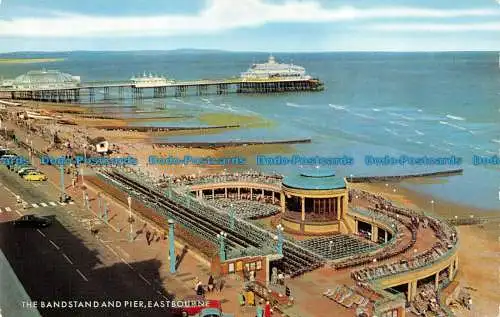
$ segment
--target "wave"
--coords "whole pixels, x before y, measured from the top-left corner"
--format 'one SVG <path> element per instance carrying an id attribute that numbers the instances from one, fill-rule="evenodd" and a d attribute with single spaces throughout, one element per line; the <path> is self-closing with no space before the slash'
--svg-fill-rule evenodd
<path id="1" fill-rule="evenodd" d="M 304 105 L 297 104 L 289 102 L 286 102 L 286 106 L 296 108 L 306 108 L 306 106 Z"/>
<path id="2" fill-rule="evenodd" d="M 452 142 L 443 141 L 443 143 L 451 146 L 454 146 L 456 144 L 450 143 Z"/>
<path id="3" fill-rule="evenodd" d="M 491 139 L 491 142 L 500 144 L 500 139 Z"/>
<path id="4" fill-rule="evenodd" d="M 468 129 L 465 128 L 454 124 L 452 124 L 446 121 L 439 121 L 440 124 L 449 126 L 463 131 Z"/>
<path id="5" fill-rule="evenodd" d="M 359 113 L 353 113 L 353 115 L 363 118 L 373 120 L 377 119 L 375 117 L 369 116 L 365 114 Z"/>
<path id="6" fill-rule="evenodd" d="M 424 143 L 421 141 L 415 141 L 416 144 L 420 144 L 420 145 Z"/>
<path id="7" fill-rule="evenodd" d="M 393 135 L 397 136 L 399 134 L 393 130 L 392 130 L 388 128 L 384 128 L 385 131 Z"/>
<path id="8" fill-rule="evenodd" d="M 178 98 L 173 98 L 172 101 L 181 102 L 181 103 L 184 101 Z"/>
<path id="9" fill-rule="evenodd" d="M 417 112 L 423 112 L 423 110 L 419 108 L 418 110 L 417 108 Z"/>
<path id="10" fill-rule="evenodd" d="M 211 103 L 212 102 L 208 99 L 204 98 L 200 98 L 203 102 L 207 103 Z"/>
<path id="11" fill-rule="evenodd" d="M 424 135 L 426 134 L 418 130 L 414 130 L 416 134 L 417 133 L 419 135 Z"/>
<path id="12" fill-rule="evenodd" d="M 415 118 L 409 117 L 401 114 L 390 112 L 389 115 L 400 118 L 406 120 L 411 121 L 415 121 Z"/>
<path id="13" fill-rule="evenodd" d="M 328 106 L 334 109 L 339 110 L 345 110 L 346 108 L 347 107 L 333 104 L 329 104 Z"/>
<path id="14" fill-rule="evenodd" d="M 372 108 L 372 111 L 377 112 L 383 111 L 381 109 L 377 108 Z"/>
<path id="15" fill-rule="evenodd" d="M 400 126 L 407 127 L 410 125 L 401 122 L 393 121 L 389 121 L 390 125 L 391 124 Z"/>
<path id="16" fill-rule="evenodd" d="M 452 115 L 448 114 L 447 113 L 446 118 L 459 121 L 466 121 L 466 119 L 462 117 Z"/>

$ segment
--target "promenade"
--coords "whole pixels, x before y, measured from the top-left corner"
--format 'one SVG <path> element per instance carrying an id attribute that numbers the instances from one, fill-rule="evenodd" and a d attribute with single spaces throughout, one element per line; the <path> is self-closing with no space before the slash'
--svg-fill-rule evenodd
<path id="1" fill-rule="evenodd" d="M 166 299 L 170 295 L 175 295 L 176 299 L 195 295 L 194 286 L 197 278 L 206 284 L 210 275 L 208 261 L 190 250 L 183 256 L 175 274 L 169 274 L 168 240 L 164 238 L 164 231 L 133 212 L 135 220 L 133 224 L 134 240 L 129 241 L 128 207 L 117 202 L 105 193 L 101 193 L 102 201 L 108 205 L 108 222 L 104 221 L 99 208 L 98 191 L 87 182 L 80 177 L 73 188 L 71 181 L 71 175 L 65 174 L 64 181 L 66 194 L 72 197 L 75 202 L 67 211 L 65 217 L 70 216 L 78 225 L 71 228 L 79 232 L 79 236 L 85 236 L 96 249 L 100 256 L 115 264 L 120 264 L 129 269 L 125 279 L 132 276 L 147 288 Z M 255 316 L 254 308 L 241 310 L 237 301 L 237 294 L 241 291 L 242 280 L 227 278 L 224 289 L 220 292 L 207 294 L 207 299 L 217 299 L 222 301 L 224 312 L 231 313 L 245 317 Z M 50 186 L 51 198 L 45 201 L 57 201 L 60 191 L 60 171 L 51 166 L 41 166 L 35 159 L 34 164 L 49 177 L 46 185 Z M 7 128 L 13 128 L 21 141 L 28 137 L 34 148 L 43 149 L 48 145 L 39 135 L 27 135 L 25 131 L 9 123 Z M 138 268 L 135 263 L 141 263 L 147 261 L 154 261 L 159 264 L 154 267 Z M 82 185 L 86 188 L 90 203 L 89 208 L 85 207 Z M 185 246 L 180 241 L 176 241 L 176 254 L 182 254 Z M 18 148 L 18 154 L 29 157 L 29 152 Z M 147 231 L 151 232 L 152 241 L 148 244 L 146 237 Z M 39 213 L 39 209 L 32 208 L 27 211 Z M 102 299 L 106 299 L 106 293 L 102 293 Z M 64 153 L 50 153 L 54 155 L 61 155 Z M 16 213 L 8 219 L 15 219 Z"/>

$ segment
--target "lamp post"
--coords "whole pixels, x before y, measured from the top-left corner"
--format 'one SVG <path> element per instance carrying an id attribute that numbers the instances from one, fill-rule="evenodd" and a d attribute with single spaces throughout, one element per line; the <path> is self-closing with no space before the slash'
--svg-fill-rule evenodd
<path id="1" fill-rule="evenodd" d="M 219 243 L 219 255 L 221 262 L 226 261 L 225 242 L 226 237 L 227 239 L 227 233 L 221 231 L 220 234 L 217 234 L 217 238 Z"/>
<path id="2" fill-rule="evenodd" d="M 332 250 L 334 241 L 333 243 L 333 241 L 329 241 L 329 253 L 331 256 Z"/>
<path id="3" fill-rule="evenodd" d="M 102 203 L 101 192 L 99 192 L 97 193 L 98 207 L 99 217 L 102 218 Z"/>
<path id="4" fill-rule="evenodd" d="M 170 267 L 170 273 L 175 273 L 176 271 L 176 260 L 175 249 L 174 236 L 175 222 L 172 218 L 168 220 L 169 230 L 169 247 Z"/>
<path id="5" fill-rule="evenodd" d="M 127 198 L 129 213 L 129 220 L 128 218 L 129 224 L 129 242 L 132 242 L 133 240 L 133 227 L 132 206 L 132 199 L 130 195 Z"/>
<path id="6" fill-rule="evenodd" d="M 283 255 L 283 233 L 284 229 L 282 225 L 278 223 L 277 228 L 277 241 L 276 250 L 279 255 Z"/>
<path id="7" fill-rule="evenodd" d="M 434 205 L 435 201 L 433 200 L 430 201 L 431 205 L 432 214 L 434 215 Z"/>
<path id="8" fill-rule="evenodd" d="M 108 224 L 108 207 L 107 202 L 104 202 L 103 207 L 104 208 L 103 213 L 104 222 L 107 224 Z"/>
<path id="9" fill-rule="evenodd" d="M 230 218 L 230 226 L 231 230 L 234 230 L 235 226 L 235 211 L 233 207 L 234 207 L 232 203 L 230 205 L 230 210 L 229 214 Z"/>
<path id="10" fill-rule="evenodd" d="M 350 174 L 350 182 L 352 182 L 353 174 Z"/>
<path id="11" fill-rule="evenodd" d="M 65 193 L 64 176 L 64 167 L 62 164 L 60 167 L 60 176 L 61 194 L 60 201 L 61 203 L 65 201 Z"/>

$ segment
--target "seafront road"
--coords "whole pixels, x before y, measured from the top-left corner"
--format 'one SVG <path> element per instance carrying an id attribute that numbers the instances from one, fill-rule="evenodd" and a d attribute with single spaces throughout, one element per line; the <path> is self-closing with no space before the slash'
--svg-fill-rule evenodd
<path id="1" fill-rule="evenodd" d="M 204 283 L 208 279 L 209 269 L 206 261 L 200 261 L 200 257 L 192 252 L 187 253 L 174 276 L 168 273 L 168 241 L 162 239 L 160 231 L 148 222 L 138 218 L 134 224 L 135 240 L 128 242 L 128 211 L 126 207 L 115 202 L 103 193 L 103 198 L 109 205 L 109 225 L 99 219 L 97 192 L 91 187 L 86 188 L 90 198 L 90 211 L 83 207 L 81 189 L 67 186 L 66 192 L 76 199 L 76 203 L 62 206 L 58 201 L 60 191 L 57 182 L 60 173 L 51 166 L 45 166 L 40 169 L 49 176 L 49 181 L 44 183 L 29 183 L 4 167 L 0 167 L 0 197 L 5 197 L 0 206 L 0 245 L 32 300 L 140 300 L 164 301 L 170 298 L 169 292 L 179 299 L 193 295 L 194 278 L 199 277 Z M 55 309 L 40 309 L 43 316 L 170 316 L 165 310 L 151 308 L 144 310 L 116 309 L 98 310 L 86 308 L 69 310 Z M 225 289 L 219 293 L 210 294 L 209 298 L 222 300 L 224 311 L 243 317 L 255 316 L 254 308 L 241 310 L 237 302 L 237 294 L 241 288 L 241 281 L 227 279 Z M 13 228 L 10 222 L 23 214 L 36 214 L 54 217 L 54 223 L 50 228 L 35 230 Z M 146 230 L 156 233 L 155 239 L 149 246 L 145 240 Z M 20 195 L 21 199 L 29 203 L 27 209 L 16 202 L 16 195 Z M 181 254 L 183 245 L 178 244 L 176 252 Z M 96 229 L 99 233 L 91 234 L 90 228 Z M 71 184 L 68 178 L 65 183 Z"/>
<path id="2" fill-rule="evenodd" d="M 57 197 L 50 197 L 49 193 L 54 191 L 50 183 L 39 184 L 35 187 L 4 167 L 0 167 L 0 197 L 2 197 L 2 205 L 10 205 L 10 212 L 5 210 L 0 214 L 0 246 L 21 282 L 33 301 L 87 301 L 91 300 L 104 301 L 123 301 L 139 300 L 166 301 L 167 295 L 163 290 L 155 289 L 143 281 L 137 271 L 154 272 L 159 270 L 161 264 L 154 260 L 130 263 L 125 263 L 117 258 L 118 252 L 111 248 L 103 247 L 82 224 L 77 218 L 72 217 L 79 207 L 75 205 L 55 206 L 46 203 L 47 207 L 23 209 L 22 205 L 17 203 L 13 193 L 18 194 L 25 202 L 57 201 Z M 42 316 L 170 316 L 165 309 L 150 308 L 146 309 L 128 309 L 120 308 L 40 309 Z M 23 214 L 31 214 L 31 212 L 53 218 L 54 222 L 50 227 L 44 229 L 18 228 L 12 226 L 11 221 Z M 29 303 L 19 303 L 19 305 L 26 305 Z"/>

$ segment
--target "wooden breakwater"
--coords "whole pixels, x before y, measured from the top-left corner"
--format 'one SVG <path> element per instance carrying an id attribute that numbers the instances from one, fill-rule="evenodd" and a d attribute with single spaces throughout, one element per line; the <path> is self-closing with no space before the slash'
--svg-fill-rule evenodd
<path id="1" fill-rule="evenodd" d="M 478 217 L 471 216 L 467 217 L 462 217 L 452 218 L 446 219 L 448 223 L 455 226 L 474 225 L 478 225 L 487 223 L 492 222 L 500 222 L 500 216 L 482 217 Z"/>
<path id="2" fill-rule="evenodd" d="M 287 144 L 311 143 L 311 139 L 296 139 L 292 140 L 288 140 L 268 141 L 237 141 L 215 142 L 161 142 L 153 143 L 156 147 L 169 146 L 185 147 L 196 148 L 213 148 L 228 147 L 239 146 L 260 145 Z"/>
<path id="3" fill-rule="evenodd" d="M 95 127 L 104 130 L 123 131 L 146 132 L 160 132 L 183 131 L 194 131 L 203 130 L 218 129 L 239 128 L 241 125 L 223 125 L 221 126 L 214 126 L 192 127 L 162 127 L 140 126 L 97 126 Z"/>
<path id="4" fill-rule="evenodd" d="M 348 177 L 346 178 L 349 182 L 354 183 L 371 183 L 384 182 L 399 181 L 404 179 L 426 177 L 438 177 L 447 176 L 460 175 L 463 173 L 463 169 L 453 169 L 455 170 L 450 170 L 433 172 L 412 174 L 401 175 L 385 176 L 375 176 L 353 177 Z"/>
<path id="5" fill-rule="evenodd" d="M 145 117 L 131 117 L 117 116 L 102 114 L 85 114 L 77 116 L 80 118 L 99 119 L 121 120 L 125 121 L 130 120 L 138 120 L 136 121 L 145 120 L 143 121 L 150 120 L 174 119 L 182 119 L 191 118 L 194 116 L 167 116 Z"/>

